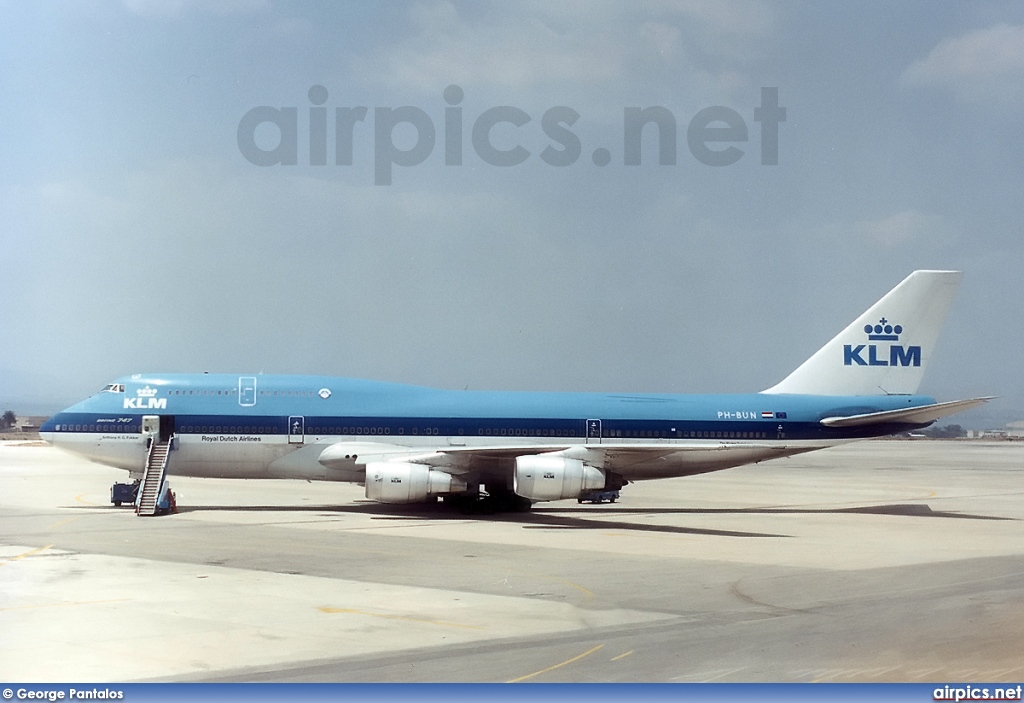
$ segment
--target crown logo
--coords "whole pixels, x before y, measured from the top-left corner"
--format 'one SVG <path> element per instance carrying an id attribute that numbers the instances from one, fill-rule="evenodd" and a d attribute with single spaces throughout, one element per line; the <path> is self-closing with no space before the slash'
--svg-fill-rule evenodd
<path id="1" fill-rule="evenodd" d="M 153 397 L 157 395 L 158 391 L 154 389 L 147 385 L 146 387 L 136 390 L 137 396 L 147 398 Z"/>
<path id="2" fill-rule="evenodd" d="M 901 325 L 893 325 L 883 317 L 880 319 L 878 324 L 872 325 L 869 324 L 864 326 L 864 332 L 868 334 L 868 339 L 874 341 L 898 341 L 903 329 Z"/>

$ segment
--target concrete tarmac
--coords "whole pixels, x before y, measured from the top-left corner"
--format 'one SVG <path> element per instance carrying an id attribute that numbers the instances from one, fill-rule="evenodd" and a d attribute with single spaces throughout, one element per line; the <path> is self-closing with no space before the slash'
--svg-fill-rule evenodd
<path id="1" fill-rule="evenodd" d="M 730 681 L 1023 681 L 1024 668 L 1024 442 L 875 441 L 694 477 L 629 485 L 616 505 L 540 504 L 529 514 L 471 518 L 439 508 L 385 506 L 366 502 L 358 485 L 172 478 L 180 513 L 147 519 L 109 504 L 109 486 L 127 473 L 85 462 L 38 443 L 0 442 L 0 680 L 37 682 L 200 681 L 565 682 Z"/>

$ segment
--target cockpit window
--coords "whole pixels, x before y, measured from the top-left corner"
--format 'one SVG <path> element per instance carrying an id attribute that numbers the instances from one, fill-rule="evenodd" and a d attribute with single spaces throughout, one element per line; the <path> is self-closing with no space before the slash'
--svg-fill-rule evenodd
<path id="1" fill-rule="evenodd" d="M 107 384 L 100 392 L 125 393 L 125 388 L 124 384 Z"/>

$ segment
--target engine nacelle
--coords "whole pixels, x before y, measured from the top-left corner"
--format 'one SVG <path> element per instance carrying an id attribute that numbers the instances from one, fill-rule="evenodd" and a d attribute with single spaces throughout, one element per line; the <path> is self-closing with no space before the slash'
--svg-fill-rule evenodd
<path id="1" fill-rule="evenodd" d="M 513 489 L 517 495 L 536 501 L 546 501 L 575 498 L 585 491 L 603 488 L 606 480 L 604 471 L 586 464 L 580 460 L 555 456 L 529 455 L 516 458 Z"/>
<path id="2" fill-rule="evenodd" d="M 464 481 L 447 473 L 433 469 L 425 465 L 401 462 L 371 462 L 366 465 L 365 494 L 367 499 L 383 503 L 402 504 L 424 501 L 429 497 L 444 494 L 465 492 L 467 487 Z"/>

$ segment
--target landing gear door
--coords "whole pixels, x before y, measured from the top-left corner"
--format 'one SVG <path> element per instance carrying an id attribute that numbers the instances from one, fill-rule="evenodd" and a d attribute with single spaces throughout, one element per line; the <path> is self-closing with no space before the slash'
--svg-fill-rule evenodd
<path id="1" fill-rule="evenodd" d="M 304 441 L 304 416 L 290 416 L 288 419 L 289 430 L 288 439 L 289 444 L 302 444 Z"/>

